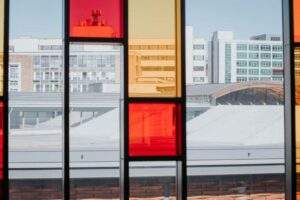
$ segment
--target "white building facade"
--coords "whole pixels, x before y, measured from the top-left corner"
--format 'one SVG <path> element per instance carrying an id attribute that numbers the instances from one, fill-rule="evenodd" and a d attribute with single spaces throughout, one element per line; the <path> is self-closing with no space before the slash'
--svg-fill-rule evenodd
<path id="1" fill-rule="evenodd" d="M 186 30 L 186 83 L 189 84 L 203 84 L 208 83 L 208 44 L 206 40 L 202 38 L 195 38 L 193 32 L 193 27 L 187 25 Z"/>
<path id="2" fill-rule="evenodd" d="M 209 80 L 213 83 L 229 83 L 255 81 L 283 81 L 283 54 L 282 41 L 279 36 L 265 35 L 267 34 L 252 37 L 248 40 L 235 40 L 233 32 L 229 31 L 218 31 L 213 34 L 210 51 L 209 74 Z"/>

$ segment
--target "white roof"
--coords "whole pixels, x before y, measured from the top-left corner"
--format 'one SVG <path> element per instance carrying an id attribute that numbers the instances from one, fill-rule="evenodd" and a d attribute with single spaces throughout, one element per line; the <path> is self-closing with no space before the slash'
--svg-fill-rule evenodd
<path id="1" fill-rule="evenodd" d="M 187 136 L 188 146 L 192 146 L 203 147 L 208 146 L 212 147 L 217 146 L 258 146 L 283 145 L 284 141 L 284 110 L 283 106 L 277 105 L 237 105 L 231 105 L 227 106 L 219 106 L 213 107 L 206 112 L 193 119 L 187 123 L 187 128 L 188 138 Z"/>

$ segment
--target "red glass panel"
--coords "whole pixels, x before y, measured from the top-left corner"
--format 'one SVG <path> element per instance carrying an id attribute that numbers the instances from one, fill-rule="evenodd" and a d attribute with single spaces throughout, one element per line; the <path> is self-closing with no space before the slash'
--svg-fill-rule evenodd
<path id="1" fill-rule="evenodd" d="M 181 105 L 174 103 L 129 103 L 129 155 L 133 157 L 150 156 L 177 156 L 181 155 L 181 141 Z"/>
<path id="2" fill-rule="evenodd" d="M 119 38 L 123 37 L 123 0 L 70 0 L 70 37 L 80 37 L 103 38 Z"/>

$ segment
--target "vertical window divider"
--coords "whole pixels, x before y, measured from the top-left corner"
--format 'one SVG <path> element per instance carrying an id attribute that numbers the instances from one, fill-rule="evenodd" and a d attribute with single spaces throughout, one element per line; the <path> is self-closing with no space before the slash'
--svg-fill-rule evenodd
<path id="1" fill-rule="evenodd" d="M 70 17 L 69 12 L 70 14 L 70 1 L 68 0 L 64 0 L 64 24 L 64 59 L 64 63 L 63 70 L 64 78 L 63 85 L 64 83 L 63 100 L 64 104 L 63 105 L 63 132 L 62 136 L 64 137 L 62 138 L 63 144 L 63 195 L 65 200 L 69 200 L 70 198 L 70 155 L 69 157 L 70 151 L 70 135 L 69 137 L 70 132 L 69 128 L 70 122 L 70 105 L 69 82 L 69 62 L 70 42 L 69 29 L 70 29 L 69 25 Z"/>
<path id="2" fill-rule="evenodd" d="M 293 36 L 294 38 L 293 29 L 293 0 L 282 0 L 283 34 L 284 60 L 284 92 L 285 96 L 284 111 L 284 120 L 285 150 L 285 199 L 289 200 L 292 199 L 296 199 L 296 146 L 295 113 L 295 76 L 294 69 L 295 71 L 294 54 L 294 49 Z"/>
<path id="3" fill-rule="evenodd" d="M 4 0 L 4 46 L 3 51 L 4 49 L 3 56 L 3 110 L 4 108 L 3 117 L 3 152 L 2 150 L 3 156 L 3 199 L 9 199 L 9 118 L 8 120 L 9 114 L 8 101 L 9 97 L 8 95 L 8 91 L 9 83 L 8 85 L 9 77 L 9 9 L 10 1 L 8 0 Z"/>

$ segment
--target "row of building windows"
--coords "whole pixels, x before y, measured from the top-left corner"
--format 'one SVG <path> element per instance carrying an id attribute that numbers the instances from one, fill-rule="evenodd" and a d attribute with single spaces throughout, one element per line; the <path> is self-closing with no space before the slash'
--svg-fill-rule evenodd
<path id="1" fill-rule="evenodd" d="M 248 67 L 246 66 L 252 67 L 271 67 L 271 62 L 269 61 L 260 61 L 262 62 L 256 61 L 249 61 L 249 62 L 245 60 L 237 60 L 236 63 L 237 66 L 242 67 Z M 273 67 L 283 67 L 283 63 L 280 61 L 273 61 L 272 64 Z M 259 65 L 260 62 L 260 66 Z"/>
<path id="2" fill-rule="evenodd" d="M 260 51 L 258 50 L 265 51 L 271 51 L 272 48 L 272 51 L 280 52 L 284 50 L 283 49 L 282 45 L 269 45 L 261 44 L 263 45 L 253 44 L 237 44 L 236 48 L 237 48 L 238 51 L 248 51 L 246 50 L 253 51 Z"/>
<path id="3" fill-rule="evenodd" d="M 205 45 L 203 44 L 195 44 L 194 46 L 193 44 L 193 49 L 196 50 L 204 50 L 205 49 Z"/>
<path id="4" fill-rule="evenodd" d="M 271 54 L 273 59 L 281 59 L 283 58 L 283 54 L 279 53 L 272 53 L 274 54 L 268 53 L 249 53 L 249 54 L 245 52 L 237 52 L 237 58 L 240 59 L 248 59 L 246 58 L 253 59 L 260 59 L 258 58 L 265 59 L 271 59 Z"/>
<path id="5" fill-rule="evenodd" d="M 272 73 L 273 72 L 269 69 L 261 69 L 260 71 L 257 69 L 248 69 L 250 70 L 244 69 L 237 69 L 236 71 L 237 75 L 247 75 L 249 71 L 249 75 L 259 75 L 259 71 L 261 75 L 271 75 Z"/>

